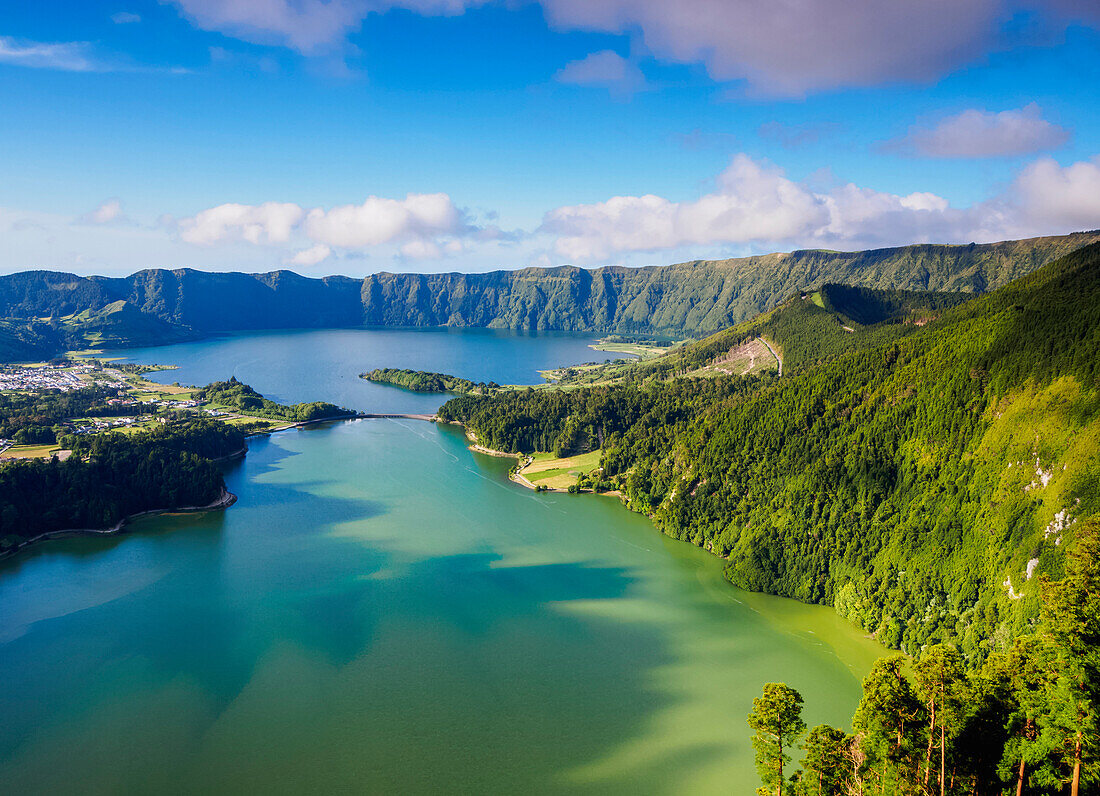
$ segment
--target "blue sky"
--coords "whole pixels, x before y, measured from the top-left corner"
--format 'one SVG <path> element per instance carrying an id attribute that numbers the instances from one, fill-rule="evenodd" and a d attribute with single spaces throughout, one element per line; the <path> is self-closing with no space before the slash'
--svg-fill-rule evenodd
<path id="1" fill-rule="evenodd" d="M 639 265 L 807 247 L 850 249 L 922 241 L 965 242 L 1100 228 L 1100 5 L 1076 0 L 1025 3 L 996 0 L 807 0 L 785 5 L 768 0 L 513 0 L 76 0 L 71 2 L 7 3 L 0 24 L 0 223 L 0 271 L 40 267 L 111 275 L 153 266 L 265 271 L 286 266 L 308 274 L 491 269 L 566 263 Z"/>

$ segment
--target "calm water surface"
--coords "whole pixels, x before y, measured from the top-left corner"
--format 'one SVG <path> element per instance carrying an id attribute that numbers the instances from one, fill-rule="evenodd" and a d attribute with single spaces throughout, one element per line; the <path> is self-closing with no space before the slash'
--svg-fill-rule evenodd
<path id="1" fill-rule="evenodd" d="M 227 469 L 227 482 L 240 501 L 227 512 L 143 519 L 121 537 L 51 542 L 0 566 L 0 790 L 13 793 L 484 792 L 753 793 L 756 783 L 744 717 L 765 681 L 786 680 L 806 696 L 806 721 L 847 724 L 859 695 L 859 680 L 880 651 L 829 610 L 741 592 L 724 583 L 717 558 L 656 533 L 650 522 L 604 497 L 536 494 L 507 482 L 508 461 L 469 452 L 459 431 L 416 421 L 361 420 L 292 431 L 253 441 L 248 457 Z M 417 332 L 399 342 L 408 358 L 395 361 L 392 333 L 307 332 L 229 339 L 138 351 L 134 359 L 182 364 L 167 380 L 203 382 L 233 374 L 283 401 L 318 397 L 363 409 L 424 409 L 423 397 L 359 382 L 354 375 L 370 366 L 405 364 L 498 381 L 536 381 L 535 369 L 593 358 L 581 339 Z"/>
<path id="2" fill-rule="evenodd" d="M 420 394 L 363 381 L 357 375 L 378 367 L 403 367 L 445 373 L 477 381 L 495 381 L 501 384 L 539 384 L 545 381 L 538 370 L 626 356 L 592 349 L 593 338 L 579 335 L 544 333 L 538 335 L 485 330 L 389 329 L 280 332 L 226 337 L 175 345 L 108 352 L 108 356 L 120 357 L 140 364 L 178 364 L 180 369 L 149 374 L 151 379 L 164 383 L 205 384 L 232 376 L 256 388 L 272 399 L 281 402 L 324 400 L 368 412 L 431 413 L 447 398 L 436 394 Z"/>

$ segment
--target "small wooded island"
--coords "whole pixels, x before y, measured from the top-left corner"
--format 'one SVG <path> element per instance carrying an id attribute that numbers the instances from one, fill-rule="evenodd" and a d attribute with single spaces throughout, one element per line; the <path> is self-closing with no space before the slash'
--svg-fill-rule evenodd
<path id="1" fill-rule="evenodd" d="M 489 395 L 501 387 L 494 382 L 476 382 L 446 374 L 408 369 L 388 368 L 379 368 L 360 374 L 360 378 L 372 382 L 392 385 L 416 392 Z"/>

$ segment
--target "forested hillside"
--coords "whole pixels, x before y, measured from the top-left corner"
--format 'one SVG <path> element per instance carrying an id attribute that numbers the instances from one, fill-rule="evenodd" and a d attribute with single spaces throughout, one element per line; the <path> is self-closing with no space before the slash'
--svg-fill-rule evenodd
<path id="1" fill-rule="evenodd" d="M 0 319 L 0 362 L 29 362 L 49 359 L 66 348 L 65 342 L 59 330 L 48 324 L 18 319 Z"/>
<path id="2" fill-rule="evenodd" d="M 47 271 L 31 271 L 0 277 L 0 318 L 34 319 L 59 337 L 58 346 L 80 347 L 86 344 L 152 344 L 220 332 L 264 329 L 381 326 L 437 326 L 700 335 L 723 329 L 772 308 L 796 291 L 835 282 L 870 288 L 930 291 L 981 292 L 1003 285 L 1068 252 L 1100 239 L 1100 231 L 1055 237 L 966 246 L 920 245 L 851 253 L 811 250 L 736 259 L 639 268 L 529 268 L 480 274 L 376 274 L 361 280 L 337 276 L 315 279 L 284 271 L 262 274 L 212 273 L 190 270 L 146 270 L 124 278 L 84 277 Z M 21 348 L 8 346 L 17 357 Z"/>
<path id="3" fill-rule="evenodd" d="M 209 505 L 226 491 L 223 476 L 212 460 L 235 453 L 244 449 L 244 438 L 239 428 L 207 419 L 188 419 L 130 435 L 117 432 L 63 438 L 61 444 L 73 452 L 64 463 L 56 458 L 6 461 L 0 468 L 0 557 L 42 534 L 68 529 L 102 529 L 111 527 L 129 515 L 145 511 Z"/>
<path id="4" fill-rule="evenodd" d="M 887 343 L 857 347 L 793 376 L 662 380 L 559 391 L 534 391 L 453 399 L 440 414 L 467 423 L 485 445 L 506 450 L 602 449 L 600 486 L 619 488 L 633 509 L 651 514 L 663 531 L 728 557 L 727 576 L 739 586 L 832 605 L 887 644 L 912 653 L 939 641 L 952 641 L 975 660 L 1006 646 L 1038 617 L 1038 578 L 1061 576 L 1064 550 L 1079 522 L 1100 512 L 1100 245 L 1093 245 L 1060 259 L 1025 278 L 955 308 Z"/>
<path id="5" fill-rule="evenodd" d="M 973 298 L 973 294 L 886 290 L 826 284 L 819 289 L 796 294 L 771 311 L 707 337 L 675 348 L 656 358 L 641 360 L 619 360 L 605 364 L 561 369 L 557 374 L 562 385 L 579 385 L 623 382 L 636 383 L 679 376 L 734 374 L 733 362 L 743 361 L 745 345 L 755 339 L 766 340 L 769 347 L 781 357 L 785 373 L 789 375 L 853 350 L 875 347 L 914 333 L 948 309 Z"/>

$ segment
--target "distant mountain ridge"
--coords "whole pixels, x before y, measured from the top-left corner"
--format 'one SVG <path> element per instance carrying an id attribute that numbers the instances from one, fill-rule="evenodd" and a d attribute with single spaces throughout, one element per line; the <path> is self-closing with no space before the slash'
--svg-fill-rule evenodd
<path id="1" fill-rule="evenodd" d="M 567 266 L 478 273 L 404 274 L 379 273 L 362 279 L 339 276 L 309 278 L 286 270 L 260 274 L 202 272 L 190 269 L 141 271 L 127 277 L 85 277 L 51 271 L 28 271 L 0 277 L 0 318 L 27 320 L 36 352 L 43 340 L 59 334 L 66 344 L 147 344 L 199 337 L 212 333 L 285 328 L 327 328 L 368 326 L 439 326 L 571 331 L 699 335 L 723 329 L 774 307 L 796 291 L 834 282 L 863 287 L 929 291 L 985 292 L 1027 274 L 1050 261 L 1100 239 L 1100 230 L 1063 236 L 963 246 L 925 244 L 857 252 L 807 250 L 742 258 L 634 268 L 611 266 L 589 269 Z M 0 328 L 0 351 L 19 351 L 22 324 Z"/>

